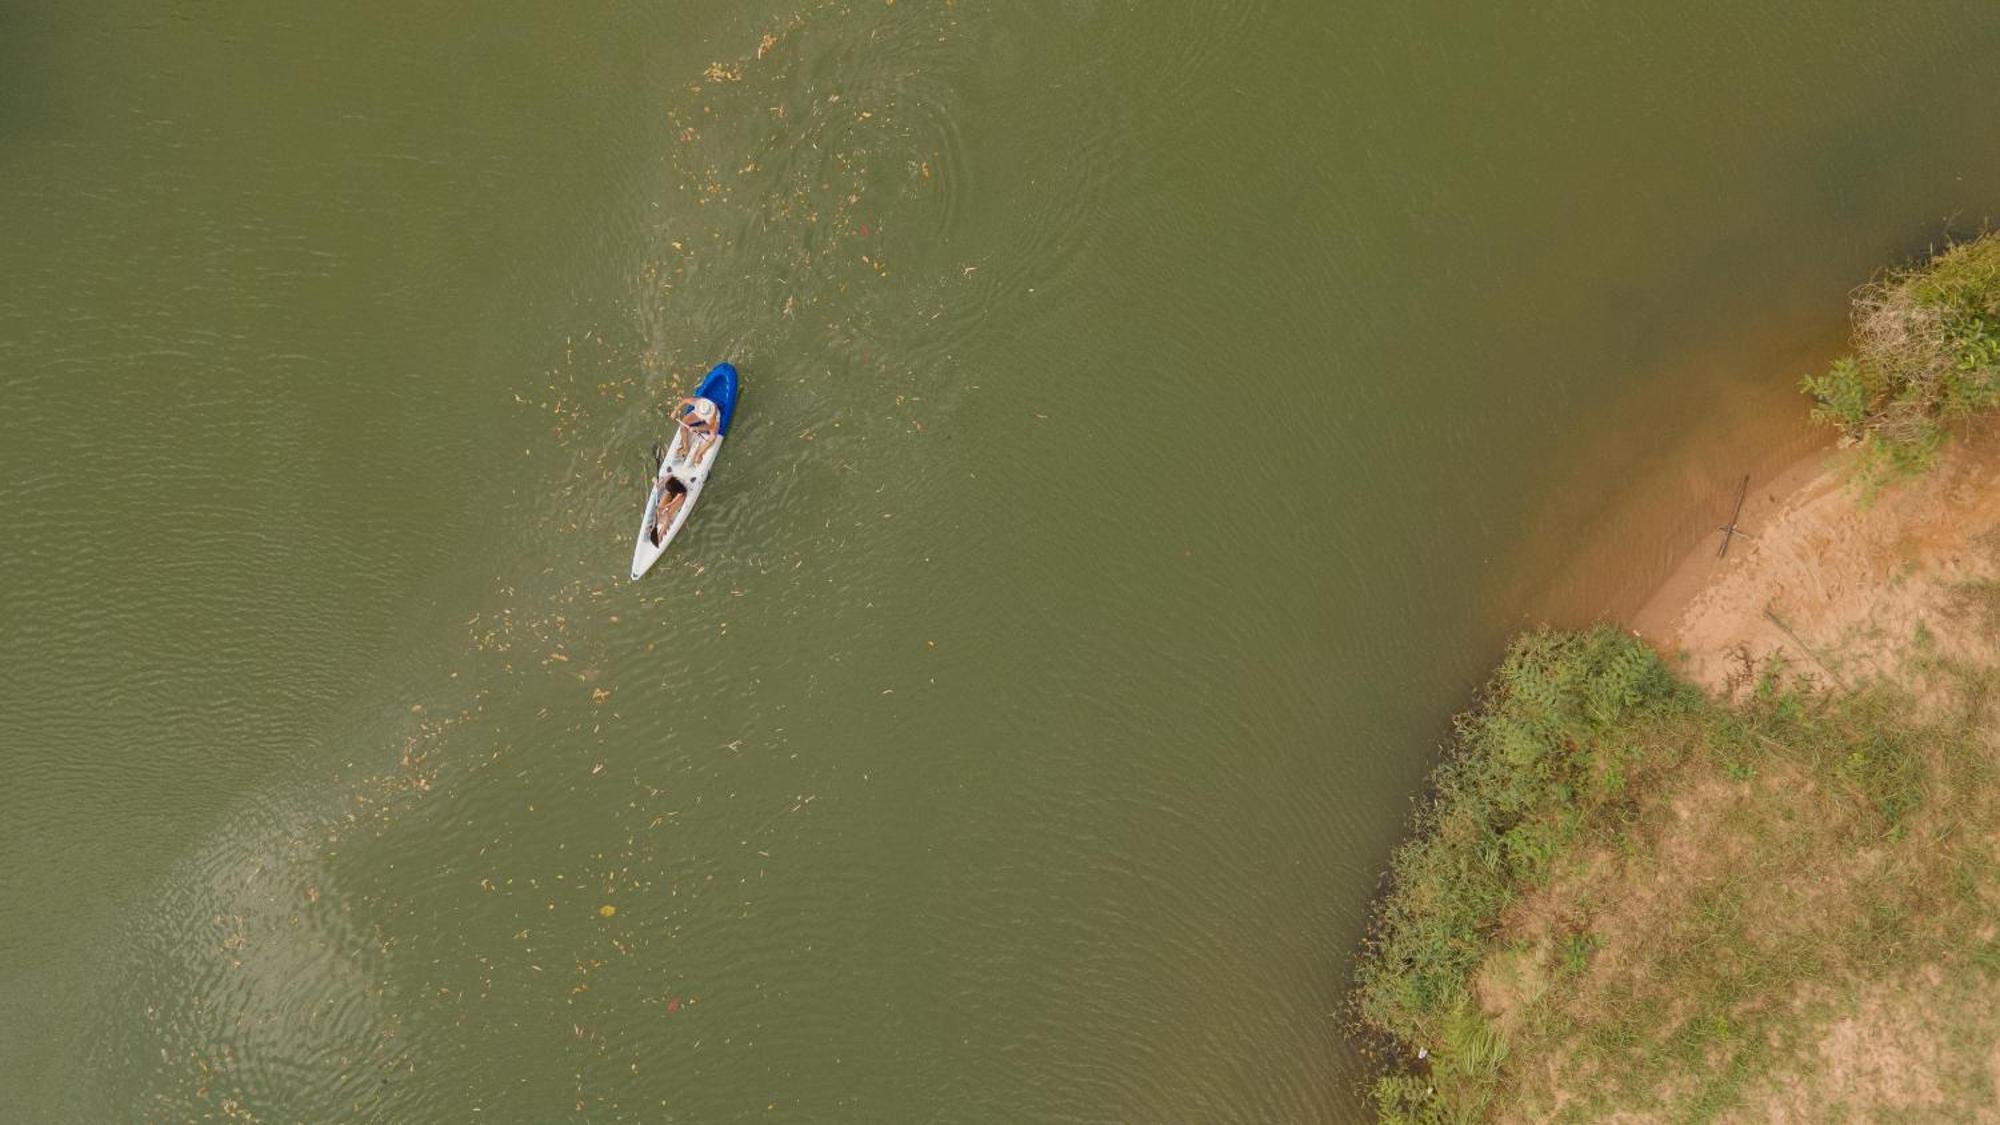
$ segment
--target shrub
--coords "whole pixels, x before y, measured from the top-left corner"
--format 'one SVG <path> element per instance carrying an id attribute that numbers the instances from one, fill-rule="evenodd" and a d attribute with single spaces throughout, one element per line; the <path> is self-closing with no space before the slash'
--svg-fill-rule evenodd
<path id="1" fill-rule="evenodd" d="M 1852 305 L 1854 355 L 1835 361 L 1824 374 L 1804 377 L 1803 388 L 1815 401 L 1812 416 L 1864 447 L 1862 477 L 1870 485 L 1928 468 L 1955 423 L 2000 404 L 2000 235 L 1989 234 L 1952 246 L 1922 265 L 1895 271 L 1857 291 Z"/>

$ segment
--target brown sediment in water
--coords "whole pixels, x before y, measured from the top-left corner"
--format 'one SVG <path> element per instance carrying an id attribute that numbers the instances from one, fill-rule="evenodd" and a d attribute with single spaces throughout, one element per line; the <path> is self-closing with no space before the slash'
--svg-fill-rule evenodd
<path id="1" fill-rule="evenodd" d="M 1539 506 L 1528 514 L 1520 546 L 1507 563 L 1493 604 L 1518 617 L 1513 625 L 1577 628 L 1602 620 L 1631 621 L 1702 544 L 1712 553 L 1742 478 L 1752 477 L 1746 513 L 1776 486 L 1787 468 L 1826 444 L 1824 434 L 1809 425 L 1791 373 L 1818 369 L 1839 346 L 1836 326 L 1820 317 L 1780 317 L 1753 335 L 1737 335 L 1685 356 L 1639 384 L 1641 389 L 1578 427 L 1582 434 L 1549 469 Z"/>
<path id="2" fill-rule="evenodd" d="M 1818 368 L 1837 350 L 1837 338 L 1816 320 L 1795 317 L 1772 329 L 1690 354 L 1588 425 L 1590 435 L 1550 469 L 1549 499 L 1529 516 L 1522 546 L 1505 567 L 1498 604 L 1519 615 L 1515 625 L 1578 628 L 1600 621 L 1618 622 L 1642 635 L 1687 678 L 1719 691 L 1749 658 L 1781 654 L 1797 669 L 1833 684 L 1890 669 L 1903 649 L 1876 642 L 1872 656 L 1853 651 L 1868 633 L 1911 638 L 1921 620 L 1932 635 L 1954 627 L 1914 592 L 1971 580 L 2000 559 L 2000 500 L 2000 433 L 1968 432 L 1948 446 L 1936 470 L 1886 487 L 1869 503 L 1846 481 L 1854 458 L 1806 420 L 1805 400 L 1791 374 Z M 1719 556 L 1722 532 L 1744 477 L 1749 479 L 1737 525 L 1742 534 Z M 1834 660 L 1842 674 L 1828 671 L 1817 660 Z M 1842 648 L 1837 661 L 1820 648 Z"/>
<path id="3" fill-rule="evenodd" d="M 1497 672 L 1396 864 L 1356 992 L 1366 1026 L 1392 1030 L 1406 1059 L 1388 1066 L 1375 1092 L 1387 1108 L 1477 1119 L 1538 1120 L 1564 1112 L 1635 1121 L 1724 1113 L 1742 1120 L 1819 1120 L 1859 1113 L 1936 1118 L 1990 1101 L 2000 1029 L 1987 989 L 2000 961 L 1992 872 L 2000 847 L 1994 698 L 2000 681 L 2000 426 L 1960 431 L 1925 472 L 1864 493 L 1861 455 L 1808 428 L 1794 383 L 1772 376 L 1815 366 L 1811 349 L 1765 363 L 1762 380 L 1744 375 L 1750 359 L 1724 352 L 1605 410 L 1581 449 L 1545 473 L 1557 497 L 1531 513 L 1509 592 L 1534 623 L 1570 628 L 1608 620 L 1622 627 L 1523 634 Z M 1641 641 L 1716 701 L 1704 702 L 1661 672 Z M 1723 523 L 1742 533 L 1719 555 Z"/>

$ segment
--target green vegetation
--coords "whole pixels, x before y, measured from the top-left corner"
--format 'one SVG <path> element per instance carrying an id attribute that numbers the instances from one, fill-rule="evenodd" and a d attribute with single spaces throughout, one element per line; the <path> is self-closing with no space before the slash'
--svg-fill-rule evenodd
<path id="1" fill-rule="evenodd" d="M 1382 1119 L 1394 1122 L 1643 1118 L 1937 1119 L 2000 1103 L 2000 1004 L 2000 729 L 2000 531 L 1967 542 L 1990 565 L 1967 568 L 1955 553 L 1918 616 L 1888 617 L 1910 640 L 1877 679 L 1849 687 L 1837 653 L 1806 653 L 1836 684 L 1831 690 L 1777 660 L 1751 661 L 1716 699 L 1678 679 L 1641 640 L 1613 629 L 1520 636 L 1456 734 L 1392 867 L 1357 966 L 1351 1015 L 1379 1065 L 1372 1093 Z M 2000 405 L 2000 236 L 1986 235 L 1875 282 L 1854 298 L 1854 354 L 1805 382 L 1815 414 L 1860 447 L 1855 463 L 1866 488 L 1930 467 L 1956 424 Z M 1917 565 L 1905 559 L 1885 582 L 1898 591 Z M 1874 644 L 1883 625 L 1871 617 L 1855 635 Z"/>
<path id="2" fill-rule="evenodd" d="M 1924 264 L 1892 273 L 1857 292 L 1853 304 L 1853 356 L 1836 361 L 1825 374 L 1805 377 L 1802 388 L 1816 400 L 1812 415 L 1865 448 L 1860 471 L 1868 486 L 1929 467 L 1954 423 L 2000 404 L 2000 235 L 1990 234 L 1950 247 Z"/>
<path id="3" fill-rule="evenodd" d="M 1717 702 L 1678 680 L 1640 640 L 1603 627 L 1586 633 L 1539 632 L 1519 638 L 1457 735 L 1393 868 L 1359 964 L 1352 1012 L 1379 1059 L 1375 1099 L 1385 1121 L 1594 1118 L 1609 1113 L 1704 1119 L 1731 1109 L 1759 1118 L 1783 1106 L 1799 1119 L 1993 1103 L 1990 1048 L 2000 1031 L 1990 994 L 2000 978 L 2000 789 L 1985 738 L 1996 674 L 1928 657 L 1924 706 L 1896 687 L 1824 692 L 1780 665 L 1748 669 L 1731 702 Z M 1900 1087 L 1918 1072 L 1936 1088 Z"/>

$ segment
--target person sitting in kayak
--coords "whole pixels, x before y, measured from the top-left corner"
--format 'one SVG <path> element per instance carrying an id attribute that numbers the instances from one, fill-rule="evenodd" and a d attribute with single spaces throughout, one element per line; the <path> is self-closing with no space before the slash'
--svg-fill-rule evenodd
<path id="1" fill-rule="evenodd" d="M 687 487 L 677 478 L 669 476 L 662 491 L 650 537 L 653 544 L 659 547 L 667 530 L 671 528 L 674 517 L 687 498 Z"/>
<path id="2" fill-rule="evenodd" d="M 681 400 L 674 411 L 678 426 L 670 456 L 686 442 L 688 460 L 698 465 L 717 435 L 719 420 L 719 412 L 715 402 L 704 397 L 689 397 Z"/>

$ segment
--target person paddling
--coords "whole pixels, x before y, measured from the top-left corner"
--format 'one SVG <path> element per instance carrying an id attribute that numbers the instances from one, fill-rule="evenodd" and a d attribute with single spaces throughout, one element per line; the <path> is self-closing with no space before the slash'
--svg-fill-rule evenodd
<path id="1" fill-rule="evenodd" d="M 698 465 L 717 435 L 719 412 L 715 402 L 704 397 L 688 397 L 680 400 L 673 413 L 678 425 L 670 456 L 685 443 L 688 461 Z"/>

